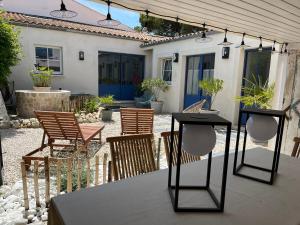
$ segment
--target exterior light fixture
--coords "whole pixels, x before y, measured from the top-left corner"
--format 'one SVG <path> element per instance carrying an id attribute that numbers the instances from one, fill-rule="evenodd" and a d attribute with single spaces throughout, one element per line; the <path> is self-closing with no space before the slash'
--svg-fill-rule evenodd
<path id="1" fill-rule="evenodd" d="M 260 42 L 258 50 L 260 52 L 264 51 L 263 50 L 262 41 L 262 37 L 260 35 L 259 40 L 260 38 Z"/>
<path id="2" fill-rule="evenodd" d="M 243 33 L 242 40 L 240 45 L 236 46 L 236 48 L 243 48 L 243 49 L 247 47 L 251 47 L 250 46 L 245 44 L 244 40 L 246 33 Z"/>
<path id="3" fill-rule="evenodd" d="M 177 15 L 176 20 L 176 31 L 174 35 L 176 37 L 180 36 L 180 29 L 179 18 Z"/>
<path id="4" fill-rule="evenodd" d="M 226 28 L 225 30 L 225 36 L 223 42 L 218 44 L 219 45 L 228 46 L 233 44 L 230 42 L 228 42 L 227 38 L 227 34 L 228 30 Z"/>
<path id="5" fill-rule="evenodd" d="M 117 26 L 121 23 L 119 21 L 115 20 L 112 19 L 110 12 L 110 4 L 111 4 L 110 0 L 108 0 L 106 1 L 108 8 L 108 12 L 105 20 L 99 20 L 98 23 L 99 25 L 104 26 Z"/>
<path id="6" fill-rule="evenodd" d="M 54 10 L 50 12 L 50 15 L 57 18 L 72 18 L 78 15 L 78 13 L 74 11 L 68 10 L 67 10 L 65 5 L 63 1 L 63 0 L 61 2 L 60 10 Z"/>
<path id="7" fill-rule="evenodd" d="M 145 25 L 142 29 L 143 34 L 144 33 L 148 33 L 148 27 L 149 15 L 149 11 L 147 10 L 145 10 L 146 16 L 146 20 Z"/>

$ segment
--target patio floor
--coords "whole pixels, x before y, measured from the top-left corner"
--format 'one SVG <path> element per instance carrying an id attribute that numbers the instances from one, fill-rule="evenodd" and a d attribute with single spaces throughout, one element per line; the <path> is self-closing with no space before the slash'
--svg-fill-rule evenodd
<path id="1" fill-rule="evenodd" d="M 2 138 L 2 144 L 4 160 L 4 178 L 7 185 L 12 185 L 21 178 L 19 162 L 20 163 L 22 156 L 39 147 L 41 142 L 43 130 L 39 128 L 34 129 L 32 128 L 22 128 L 20 129 L 4 129 L 0 130 Z M 158 140 L 161 132 L 170 130 L 171 118 L 171 114 L 162 114 L 160 115 L 155 115 L 154 122 L 154 129 L 156 145 L 158 145 Z M 102 138 L 103 142 L 107 137 L 120 135 L 121 128 L 120 125 L 120 116 L 118 112 L 113 112 L 113 121 L 104 123 L 106 126 L 103 132 Z M 225 131 L 218 129 L 217 134 L 217 144 L 213 152 L 214 155 L 222 153 L 224 149 L 225 137 Z M 102 158 L 104 153 L 109 153 L 109 145 L 105 142 L 101 147 L 97 144 L 91 144 L 92 154 L 97 154 Z M 160 158 L 160 168 L 166 168 L 167 164 L 164 149 L 163 142 L 162 142 Z M 236 132 L 234 129 L 231 135 L 231 142 L 230 149 L 233 150 L 235 146 Z"/>

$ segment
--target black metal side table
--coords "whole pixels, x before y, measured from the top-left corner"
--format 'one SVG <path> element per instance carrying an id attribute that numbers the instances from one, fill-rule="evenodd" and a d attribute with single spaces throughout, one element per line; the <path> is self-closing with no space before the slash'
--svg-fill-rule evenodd
<path id="1" fill-rule="evenodd" d="M 234 175 L 242 177 L 256 181 L 272 185 L 278 170 L 282 138 L 283 131 L 284 127 L 285 115 L 285 111 L 281 110 L 275 110 L 253 109 L 241 109 L 239 115 L 239 121 L 237 135 L 235 153 L 234 160 L 233 173 Z M 245 162 L 245 157 L 247 137 L 247 130 L 245 129 L 242 152 L 241 163 L 237 165 L 238 158 L 239 144 L 240 134 L 242 123 L 242 115 L 246 113 L 246 119 L 248 120 L 250 115 L 258 115 L 269 116 L 273 117 L 278 118 L 278 122 L 275 147 L 273 156 L 272 167 L 271 169 L 258 166 L 250 164 Z M 263 179 L 255 177 L 250 175 L 242 174 L 240 170 L 244 167 L 246 167 L 266 172 L 270 173 L 270 179 L 268 180 Z"/>
<path id="2" fill-rule="evenodd" d="M 170 157 L 169 163 L 168 188 L 172 204 L 175 212 L 224 212 L 224 207 L 226 186 L 227 174 L 230 141 L 231 127 L 231 123 L 225 119 L 217 115 L 211 114 L 187 113 L 172 113 L 171 134 Z M 196 186 L 180 185 L 181 154 L 182 152 L 182 140 L 183 126 L 187 124 L 200 125 L 225 126 L 227 130 L 226 137 L 224 160 L 222 176 L 221 192 L 220 201 L 214 194 L 210 187 L 211 161 L 212 163 L 212 152 L 208 153 L 207 173 L 206 180 L 206 184 L 203 186 Z M 204 190 L 208 192 L 210 196 L 216 207 L 195 207 L 179 206 L 179 192 L 187 190 Z M 177 157 L 176 174 L 175 185 L 171 184 L 172 176 L 172 166 L 174 146 L 174 127 L 175 119 L 179 124 L 178 149 Z"/>

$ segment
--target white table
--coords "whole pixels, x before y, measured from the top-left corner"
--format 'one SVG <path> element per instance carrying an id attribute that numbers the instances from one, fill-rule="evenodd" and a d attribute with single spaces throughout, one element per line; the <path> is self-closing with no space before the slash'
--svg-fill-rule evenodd
<path id="1" fill-rule="evenodd" d="M 49 225 L 81 225 L 85 224 L 92 225 L 165 225 L 254 225 L 300 225 L 300 160 L 282 154 L 280 161 L 278 174 L 273 186 L 264 184 L 232 175 L 233 155 L 230 155 L 224 213 L 174 213 L 167 187 L 167 170 L 162 170 L 133 178 L 99 186 L 52 198 L 49 215 Z M 206 160 L 182 166 L 182 182 L 186 184 L 198 184 L 205 182 L 206 166 Z M 273 153 L 260 149 L 248 150 L 246 161 L 265 167 L 271 163 Z M 212 158 L 212 175 L 211 179 L 212 189 L 217 191 L 220 186 L 220 180 L 223 156 Z M 208 205 L 213 204 L 206 193 L 197 191 L 183 196 L 180 200 L 183 205 L 185 201 Z M 244 172 L 264 176 L 260 171 L 241 171 Z"/>

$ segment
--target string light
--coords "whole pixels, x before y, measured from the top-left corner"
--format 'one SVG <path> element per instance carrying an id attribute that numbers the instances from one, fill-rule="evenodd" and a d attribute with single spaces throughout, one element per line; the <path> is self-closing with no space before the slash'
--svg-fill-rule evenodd
<path id="1" fill-rule="evenodd" d="M 176 20 L 176 31 L 174 36 L 176 37 L 180 36 L 180 29 L 179 18 L 177 15 Z"/>
<path id="2" fill-rule="evenodd" d="M 286 53 L 287 55 L 288 51 L 287 48 L 288 44 L 289 43 L 285 43 L 285 48 L 284 53 Z"/>
<path id="3" fill-rule="evenodd" d="M 275 49 L 276 41 L 277 40 L 274 40 L 272 48 L 272 52 L 276 52 L 276 47 Z"/>
<path id="4" fill-rule="evenodd" d="M 243 48 L 250 47 L 250 46 L 245 44 L 244 39 L 246 35 L 246 33 L 243 33 L 242 38 L 241 44 L 238 46 L 235 47 L 238 48 Z"/>
<path id="5" fill-rule="evenodd" d="M 225 35 L 226 37 L 227 32 L 236 33 L 234 34 L 239 34 L 243 35 L 244 33 L 237 31 L 226 29 L 228 28 L 224 29 L 224 28 L 209 24 L 206 24 L 207 27 L 211 27 L 210 28 L 224 31 L 226 33 Z M 151 14 L 155 16 L 160 16 L 158 17 L 174 20 L 176 21 L 176 18 L 178 17 L 165 15 L 154 12 L 148 10 L 148 14 L 150 15 Z M 126 9 L 138 12 L 145 12 L 145 10 L 129 7 L 117 2 L 114 2 L 110 1 L 111 3 L 119 6 Z M 198 25 L 203 25 L 203 23 L 192 21 L 184 19 L 180 19 L 181 21 L 189 24 Z M 272 39 L 263 37 L 261 36 L 258 37 L 258 36 L 250 34 L 247 33 L 247 36 L 254 38 L 259 38 L 263 39 L 267 41 L 273 41 Z M 283 45 L 286 43 L 279 42 L 275 42 L 282 45 Z M 233 44 L 227 41 L 227 44 L 229 45 Z M 220 45 L 224 44 L 224 42 L 223 42 L 218 45 Z M 103 2 L 107 2 L 106 0 L 102 0 Z M 226 38 L 227 40 L 227 37 Z"/>
<path id="6" fill-rule="evenodd" d="M 74 11 L 68 10 L 67 10 L 65 5 L 63 1 L 63 0 L 61 1 L 60 10 L 54 10 L 50 12 L 50 15 L 57 18 L 72 18 L 78 15 L 78 13 Z M 2 2 L 1 0 L 0 1 Z"/>
<path id="7" fill-rule="evenodd" d="M 259 40 L 260 38 L 260 42 L 258 50 L 260 52 L 264 51 L 263 50 L 262 41 L 262 37 L 260 35 Z"/>
<path id="8" fill-rule="evenodd" d="M 112 19 L 110 12 L 110 7 L 111 1 L 109 0 L 106 1 L 108 7 L 108 11 L 107 16 L 105 20 L 99 20 L 98 23 L 99 25 L 104 26 L 117 26 L 121 23 L 119 21 L 115 20 Z"/>
<path id="9" fill-rule="evenodd" d="M 228 42 L 227 37 L 227 31 L 229 30 L 225 29 L 225 36 L 223 42 L 218 44 L 219 45 L 228 46 L 234 44 L 230 42 Z"/>

